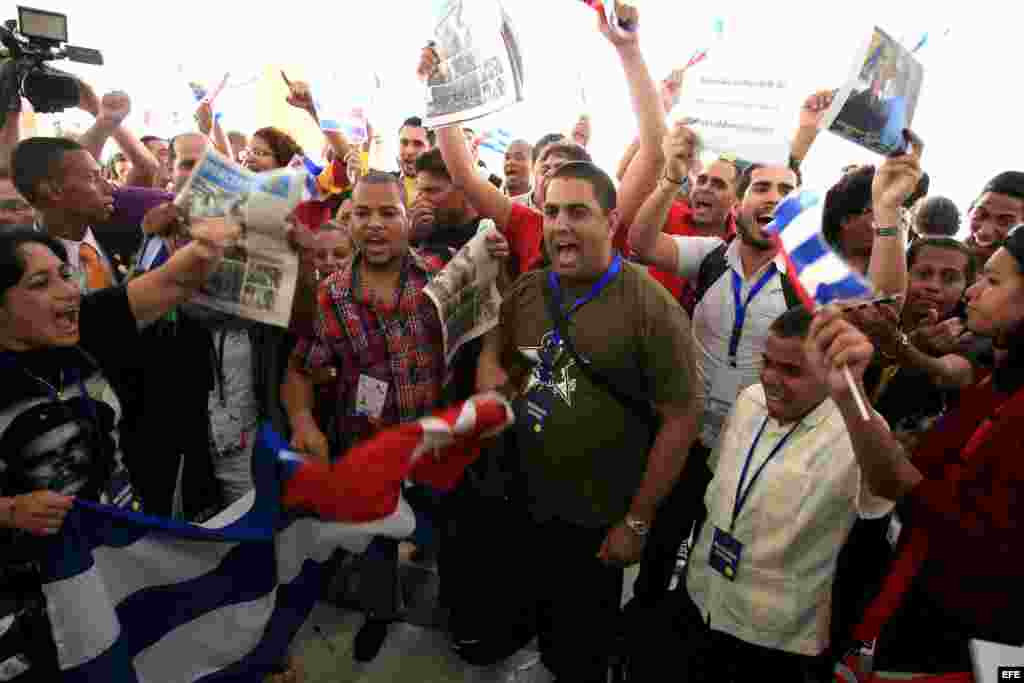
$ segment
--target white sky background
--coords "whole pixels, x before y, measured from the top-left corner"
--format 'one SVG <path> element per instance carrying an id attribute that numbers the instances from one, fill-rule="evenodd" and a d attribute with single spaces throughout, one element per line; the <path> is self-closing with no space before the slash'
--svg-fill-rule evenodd
<path id="1" fill-rule="evenodd" d="M 697 47 L 710 47 L 708 65 L 718 52 L 740 54 L 756 63 L 777 64 L 781 77 L 793 83 L 792 121 L 803 98 L 818 88 L 840 87 L 849 73 L 855 53 L 875 24 L 910 47 L 928 30 L 930 42 L 917 54 L 925 69 L 924 84 L 913 127 L 927 143 L 923 165 L 931 176 L 931 193 L 950 196 L 964 212 L 985 182 L 999 171 L 1024 168 L 1021 122 L 1024 117 L 1024 92 L 1019 47 L 1024 37 L 1023 12 L 1013 3 L 979 0 L 966 4 L 864 0 L 843 4 L 800 1 L 784 3 L 750 2 L 682 3 L 677 0 L 635 0 L 641 11 L 641 46 L 656 80 L 684 63 Z M 103 50 L 107 65 L 100 68 L 54 64 L 90 78 L 100 92 L 119 87 L 132 94 L 134 112 L 188 95 L 176 65 L 185 64 L 185 78 L 199 78 L 211 84 L 229 69 L 238 78 L 257 73 L 265 64 L 284 61 L 316 66 L 325 59 L 354 74 L 372 67 L 380 72 L 386 90 L 375 116 L 389 146 L 395 143 L 394 129 L 404 116 L 422 112 L 422 92 L 413 75 L 420 48 L 431 35 L 433 0 L 396 0 L 272 3 L 263 7 L 250 2 L 181 0 L 171 3 L 129 2 L 125 0 L 33 0 L 33 6 L 69 14 L 70 42 Z M 527 102 L 472 125 L 479 130 L 501 126 L 532 142 L 545 133 L 570 128 L 581 108 L 575 85 L 582 72 L 594 131 L 591 149 L 596 161 L 611 173 L 637 128 L 615 52 L 597 32 L 594 13 L 577 0 L 504 0 L 523 44 Z M 845 162 L 879 162 L 874 154 L 823 132 L 805 163 L 805 186 L 825 190 L 835 181 Z M 248 130 L 275 122 L 256 120 L 244 88 L 231 91 L 219 101 L 226 127 Z M 719 17 L 725 24 L 723 39 L 716 41 L 712 27 Z M 16 18 L 15 4 L 0 3 L 6 18 Z M 492 170 L 500 170 L 498 159 L 484 155 Z M 141 115 L 132 119 L 141 135 Z"/>

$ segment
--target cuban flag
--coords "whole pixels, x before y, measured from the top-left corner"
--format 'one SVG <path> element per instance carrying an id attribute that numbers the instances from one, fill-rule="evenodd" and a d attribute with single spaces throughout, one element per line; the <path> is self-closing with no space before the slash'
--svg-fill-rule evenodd
<path id="1" fill-rule="evenodd" d="M 330 132 L 341 132 L 353 144 L 361 144 L 369 139 L 368 119 L 365 109 L 361 107 L 352 107 L 339 112 L 326 111 L 320 118 L 321 131 Z M 317 106 L 318 111 L 324 109 L 318 101 Z"/>
<path id="2" fill-rule="evenodd" d="M 821 195 L 813 191 L 798 189 L 791 193 L 776 207 L 774 220 L 765 228 L 770 232 L 774 233 L 787 260 L 789 275 L 795 290 L 808 310 L 814 310 L 816 304 L 823 305 L 836 300 L 867 297 L 871 292 L 870 283 L 862 276 L 854 271 L 830 248 L 821 231 L 823 218 L 823 203 Z"/>
<path id="3" fill-rule="evenodd" d="M 499 154 L 504 155 L 514 138 L 511 132 L 505 129 L 498 128 L 486 131 L 478 137 L 480 146 L 495 152 Z"/>
<path id="4" fill-rule="evenodd" d="M 404 539 L 415 530 L 415 516 L 401 496 L 402 480 L 409 478 L 451 488 L 479 450 L 479 440 L 507 428 L 513 417 L 508 403 L 495 395 L 480 395 L 435 416 L 387 430 L 331 465 L 312 463 L 282 449 L 284 442 L 268 428 L 262 432 L 253 457 L 254 491 L 202 526 L 143 515 L 77 500 L 58 535 L 40 541 L 40 569 L 64 681 L 117 683 L 158 682 L 258 682 L 285 656 L 288 646 L 326 586 L 328 559 L 337 547 L 361 553 L 375 534 Z"/>

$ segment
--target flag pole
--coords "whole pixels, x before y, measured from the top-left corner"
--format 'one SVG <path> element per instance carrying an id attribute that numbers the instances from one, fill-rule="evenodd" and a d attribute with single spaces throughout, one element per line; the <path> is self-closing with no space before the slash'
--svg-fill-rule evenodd
<path id="1" fill-rule="evenodd" d="M 782 254 L 786 262 L 786 273 L 784 277 L 788 277 L 798 297 L 807 310 L 813 315 L 815 310 L 815 303 L 796 275 L 796 269 L 787 250 L 783 247 L 781 239 L 777 233 L 773 237 L 779 252 Z M 842 365 L 842 371 L 853 397 L 863 421 L 870 421 L 871 417 L 867 410 L 866 403 L 847 365 Z"/>

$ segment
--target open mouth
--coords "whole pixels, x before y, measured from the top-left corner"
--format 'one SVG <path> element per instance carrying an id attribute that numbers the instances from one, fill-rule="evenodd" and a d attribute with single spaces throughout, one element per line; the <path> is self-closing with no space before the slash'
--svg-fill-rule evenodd
<path id="1" fill-rule="evenodd" d="M 761 227 L 764 227 L 770 224 L 774 219 L 774 209 L 765 212 L 761 212 L 754 215 L 754 223 Z"/>
<path id="2" fill-rule="evenodd" d="M 561 242 L 554 245 L 555 257 L 555 262 L 559 268 L 573 268 L 579 265 L 580 254 L 579 244 L 568 242 Z"/>
<path id="3" fill-rule="evenodd" d="M 710 211 L 714 208 L 712 203 L 704 199 L 695 199 L 693 202 L 693 206 L 694 210 L 701 211 Z"/>

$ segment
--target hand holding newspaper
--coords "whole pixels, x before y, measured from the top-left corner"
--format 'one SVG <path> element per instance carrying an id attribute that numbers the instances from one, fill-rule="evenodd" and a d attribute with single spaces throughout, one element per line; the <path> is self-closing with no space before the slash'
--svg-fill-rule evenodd
<path id="1" fill-rule="evenodd" d="M 285 327 L 289 324 L 298 273 L 298 257 L 288 244 L 288 218 L 301 199 L 305 180 L 304 173 L 287 168 L 259 174 L 250 172 L 217 152 L 211 144 L 206 151 L 174 203 L 186 214 L 188 220 L 218 218 L 229 220 L 241 225 L 241 236 L 236 245 L 228 248 L 221 264 L 193 301 L 209 308 L 259 322 Z"/>
<path id="2" fill-rule="evenodd" d="M 425 127 L 429 128 L 457 124 L 497 112 L 523 100 L 524 74 L 519 42 L 509 17 L 498 0 L 441 0 L 433 39 L 429 45 L 436 53 L 439 63 L 427 80 Z"/>
<path id="3" fill-rule="evenodd" d="M 487 247 L 487 236 L 498 231 L 494 222 L 488 219 L 482 222 L 480 230 L 424 288 L 424 292 L 436 306 L 442 325 L 445 359 L 446 363 L 450 364 L 457 351 L 466 343 L 486 333 L 498 324 L 502 299 L 497 289 L 496 282 L 501 263 L 491 255 Z"/>

